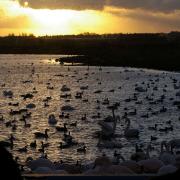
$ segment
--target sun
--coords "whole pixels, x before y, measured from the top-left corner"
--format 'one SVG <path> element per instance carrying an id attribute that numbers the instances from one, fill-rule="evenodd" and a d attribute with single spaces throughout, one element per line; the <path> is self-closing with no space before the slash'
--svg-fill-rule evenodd
<path id="1" fill-rule="evenodd" d="M 26 0 L 24 3 L 25 8 L 26 6 L 27 8 L 29 4 Z"/>

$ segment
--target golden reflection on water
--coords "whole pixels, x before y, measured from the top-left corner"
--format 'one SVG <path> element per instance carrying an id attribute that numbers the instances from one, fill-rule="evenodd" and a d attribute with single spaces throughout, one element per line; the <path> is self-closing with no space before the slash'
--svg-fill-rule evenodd
<path id="1" fill-rule="evenodd" d="M 36 103 L 36 109 L 31 109 L 32 117 L 27 122 L 32 124 L 30 129 L 24 128 L 24 124 L 20 121 L 17 115 L 17 130 L 12 133 L 17 137 L 13 152 L 13 156 L 19 156 L 21 162 L 24 162 L 29 155 L 37 159 L 40 155 L 38 149 L 34 150 L 29 147 L 29 145 L 34 139 L 34 132 L 39 131 L 43 132 L 47 127 L 49 130 L 49 137 L 47 141 L 51 145 L 45 150 L 49 158 L 53 161 L 63 160 L 66 162 L 74 162 L 77 160 L 84 162 L 92 162 L 96 157 L 104 152 L 111 157 L 113 156 L 113 150 L 97 148 L 98 139 L 93 138 L 93 133 L 101 129 L 97 122 L 103 119 L 109 115 L 111 115 L 111 111 L 104 105 L 100 103 L 100 109 L 97 109 L 97 100 L 102 102 L 105 98 L 109 98 L 110 102 L 120 102 L 120 107 L 115 113 L 121 116 L 124 114 L 124 108 L 127 107 L 129 111 L 137 109 L 137 116 L 131 116 L 132 125 L 131 126 L 140 130 L 140 139 L 128 140 L 122 136 L 116 139 L 124 145 L 123 149 L 118 149 L 127 160 L 134 151 L 136 143 L 143 144 L 145 148 L 150 140 L 150 135 L 159 137 L 156 142 L 151 143 L 158 151 L 162 139 L 171 140 L 179 135 L 180 128 L 178 119 L 179 113 L 176 108 L 172 107 L 172 102 L 168 99 L 174 95 L 174 91 L 171 77 L 179 79 L 180 75 L 175 73 L 165 73 L 160 71 L 131 69 L 116 67 L 103 67 L 101 72 L 98 67 L 90 67 L 88 72 L 87 67 L 77 66 L 71 66 L 69 72 L 67 67 L 61 66 L 58 64 L 54 64 L 55 59 L 61 57 L 58 55 L 0 55 L 0 77 L 1 75 L 0 84 L 6 83 L 5 87 L 0 86 L 0 108 L 0 112 L 5 116 L 5 122 L 13 119 L 9 114 L 10 108 L 17 109 L 7 104 L 12 101 L 18 101 L 20 104 L 20 108 L 25 108 L 28 103 Z M 150 79 L 156 80 L 158 75 L 159 79 L 156 85 L 160 88 L 155 94 L 155 99 L 157 99 L 164 93 L 162 87 L 168 84 L 165 104 L 169 111 L 166 113 L 153 116 L 148 119 L 141 118 L 141 115 L 145 114 L 150 106 L 146 99 L 147 93 L 139 94 L 138 99 L 144 102 L 142 105 L 135 104 L 134 101 L 125 102 L 126 99 L 133 97 L 134 93 L 134 88 L 136 83 L 140 84 Z M 53 113 L 58 118 L 58 125 L 63 126 L 63 122 L 72 123 L 77 122 L 77 127 L 73 127 L 68 124 L 68 129 L 76 141 L 86 144 L 87 150 L 86 154 L 77 152 L 77 146 L 67 149 L 60 150 L 58 147 L 63 138 L 63 133 L 58 133 L 55 129 L 55 127 L 48 124 L 48 116 Z M 155 122 L 159 124 L 170 119 L 173 119 L 174 130 L 168 133 L 150 132 L 147 126 L 152 126 Z M 60 119 L 58 117 L 61 111 L 60 108 L 65 105 L 70 105 L 74 107 L 75 111 L 70 112 L 70 118 L 66 120 Z M 71 88 L 72 99 L 61 99 L 60 96 L 63 92 L 59 91 L 64 84 Z M 0 134 L 0 139 L 3 140 L 7 138 L 12 131 L 11 128 L 7 128 L 4 122 L 0 122 L 1 129 Z M 38 92 L 33 99 L 22 100 L 21 95 L 28 92 L 32 92 L 34 87 Z M 77 92 L 81 91 L 80 87 L 88 85 L 88 89 L 84 91 L 83 99 L 88 99 L 88 102 L 83 102 L 82 99 L 76 99 L 75 96 Z M 125 126 L 123 119 L 117 126 L 116 133 L 120 135 L 123 134 Z M 14 99 L 8 99 L 3 96 L 3 90 L 12 90 L 14 94 Z M 48 108 L 44 108 L 42 100 L 48 96 L 52 97 Z M 28 144 L 28 152 L 22 153 L 17 152 L 17 149 Z M 92 116 L 97 114 L 98 111 L 101 115 L 101 119 L 93 119 Z M 81 118 L 86 112 L 87 116 L 87 121 L 82 121 Z M 153 105 L 153 109 L 160 109 L 159 104 Z M 32 80 L 33 83 L 22 84 L 26 80 Z M 32 62 L 36 73 L 32 76 Z M 47 89 L 48 82 L 54 89 Z M 93 93 L 97 90 L 103 90 L 100 94 Z M 38 148 L 40 148 L 41 140 L 37 140 Z M 111 92 L 112 88 L 116 91 Z"/>

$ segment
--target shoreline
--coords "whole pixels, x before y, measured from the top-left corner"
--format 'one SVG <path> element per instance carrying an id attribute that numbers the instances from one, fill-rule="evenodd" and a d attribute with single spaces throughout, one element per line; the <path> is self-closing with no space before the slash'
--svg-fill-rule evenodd
<path id="1" fill-rule="evenodd" d="M 132 62 L 134 61 L 129 62 L 129 61 L 126 62 L 119 59 L 119 61 L 114 61 L 112 60 L 117 58 L 115 57 L 98 57 L 86 55 L 82 55 L 76 54 L 77 55 L 71 54 L 62 54 L 56 53 L 58 54 L 44 53 L 1 53 L 0 51 L 0 56 L 3 55 L 58 55 L 69 56 L 67 57 L 62 57 L 55 60 L 57 62 L 63 61 L 65 63 L 72 64 L 70 65 L 63 65 L 66 66 L 79 66 L 76 64 L 81 64 L 81 66 L 93 66 L 112 67 L 117 67 L 132 68 L 136 68 L 140 69 L 142 68 L 152 70 L 166 71 L 170 72 L 174 72 L 179 73 L 180 71 L 180 67 L 179 62 L 172 63 L 170 60 L 170 66 L 159 64 L 159 65 L 152 63 L 153 64 L 145 63 L 140 64 L 140 63 L 136 61 Z M 147 60 L 143 59 L 145 60 L 140 60 L 144 62 Z"/>

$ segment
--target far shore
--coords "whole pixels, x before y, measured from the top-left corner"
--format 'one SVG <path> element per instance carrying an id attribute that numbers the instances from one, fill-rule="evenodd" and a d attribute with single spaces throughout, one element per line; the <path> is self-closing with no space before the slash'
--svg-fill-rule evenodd
<path id="1" fill-rule="evenodd" d="M 46 36 L 42 37 L 26 36 L 14 36 L 0 37 L 0 54 L 41 54 L 58 55 L 62 54 L 71 55 L 78 55 L 80 56 L 65 57 L 60 60 L 64 62 L 75 63 L 83 63 L 84 65 L 95 66 L 116 66 L 129 67 L 144 68 L 161 70 L 174 71 L 180 71 L 180 32 L 172 32 L 170 33 L 138 34 L 114 34 L 100 35 L 92 34 L 78 35 L 56 36 Z"/>

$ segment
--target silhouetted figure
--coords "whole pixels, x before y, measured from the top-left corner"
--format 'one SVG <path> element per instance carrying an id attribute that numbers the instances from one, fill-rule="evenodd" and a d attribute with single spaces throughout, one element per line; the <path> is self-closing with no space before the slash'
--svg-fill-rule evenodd
<path id="1" fill-rule="evenodd" d="M 20 171 L 17 164 L 13 159 L 12 155 L 1 145 L 0 146 L 0 177 L 1 175 L 0 179 L 6 179 L 21 180 L 23 179 L 21 175 Z"/>

